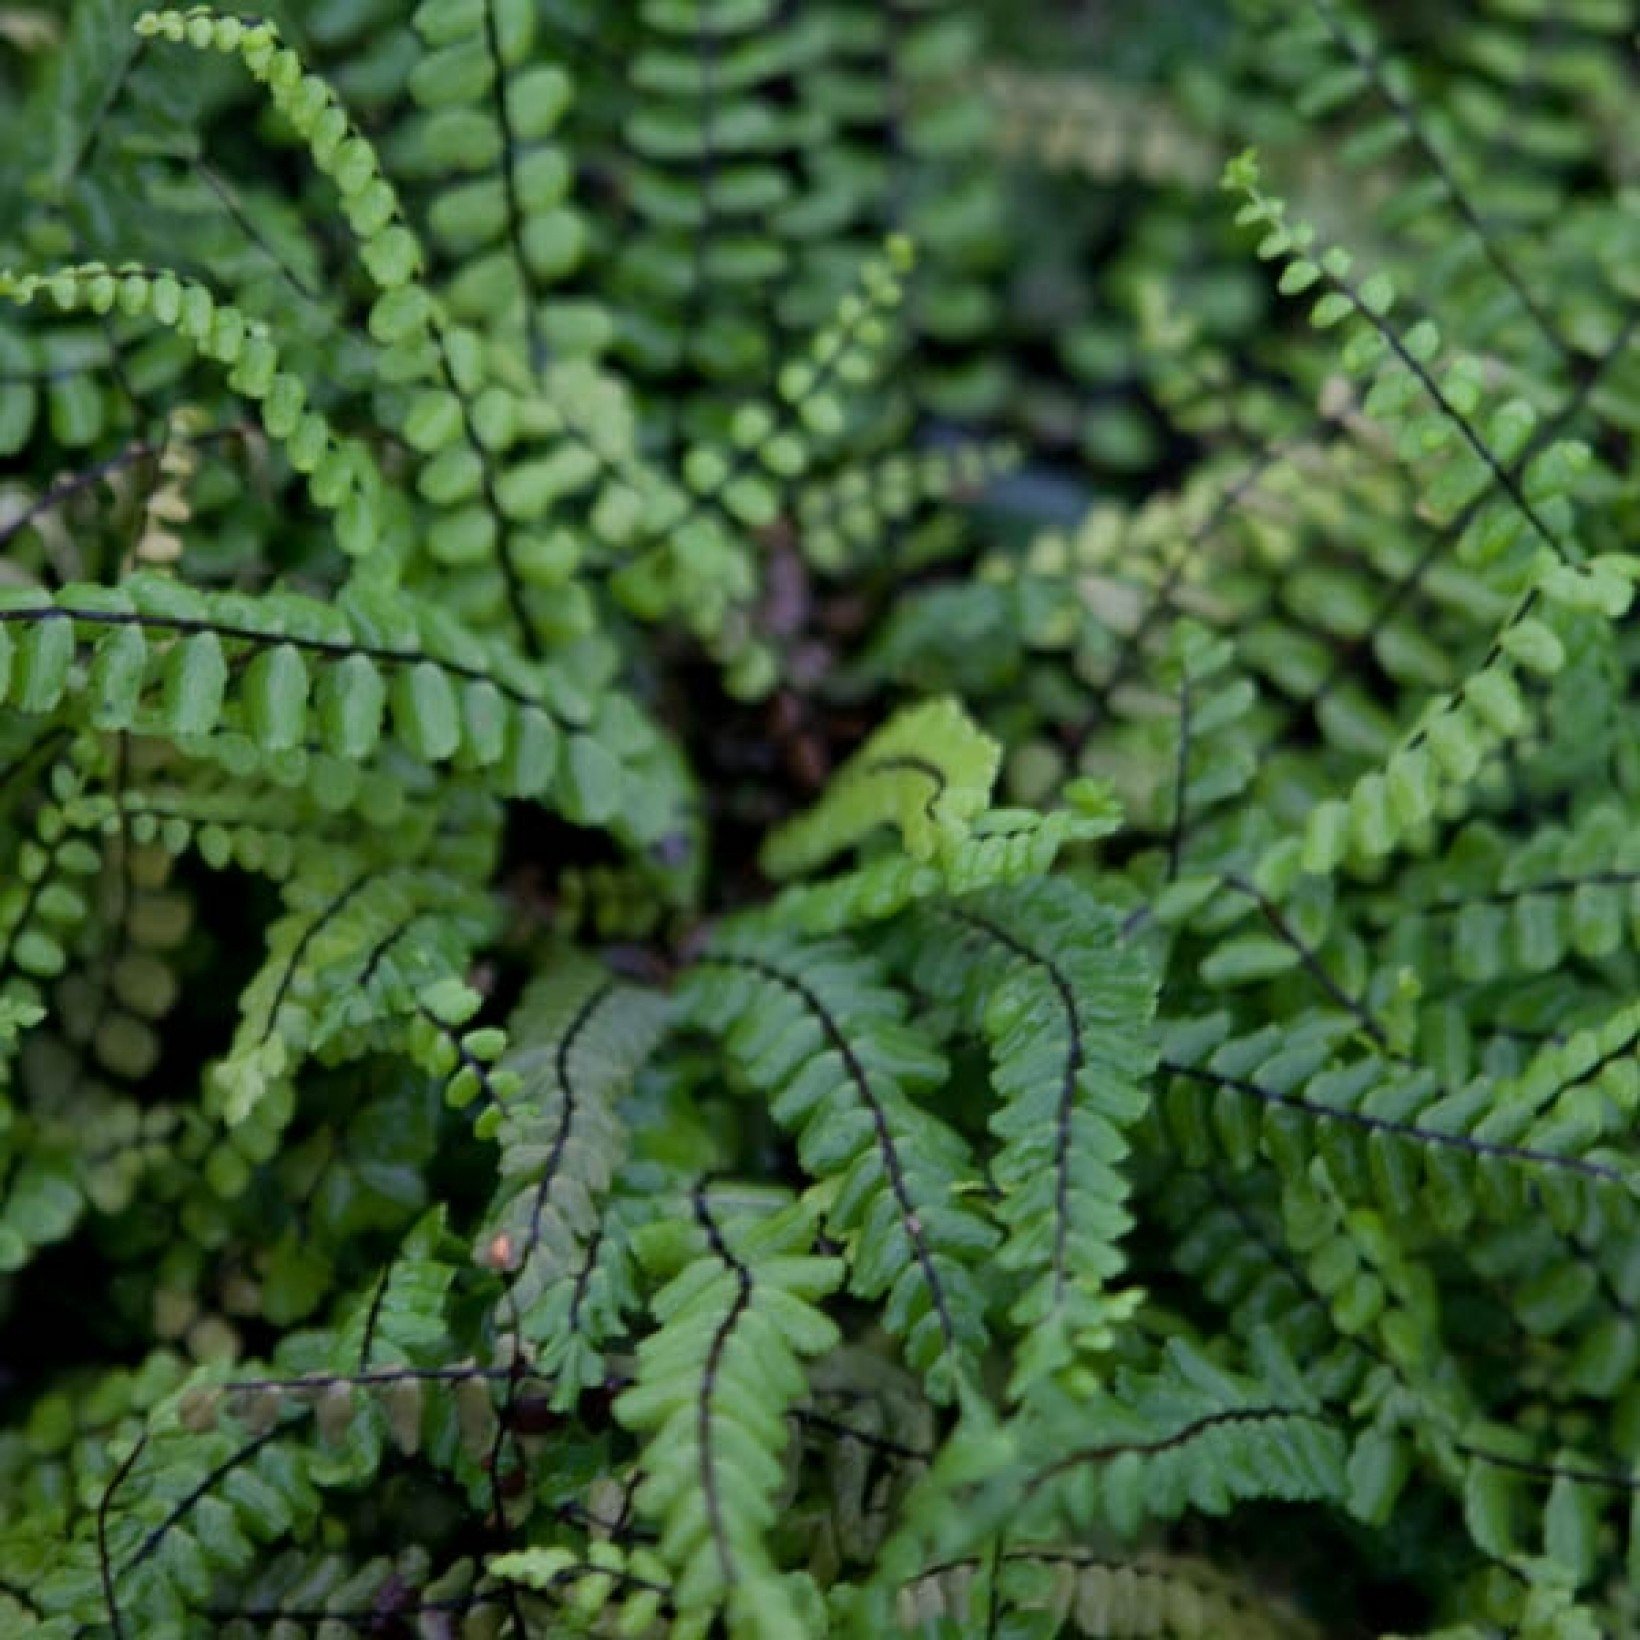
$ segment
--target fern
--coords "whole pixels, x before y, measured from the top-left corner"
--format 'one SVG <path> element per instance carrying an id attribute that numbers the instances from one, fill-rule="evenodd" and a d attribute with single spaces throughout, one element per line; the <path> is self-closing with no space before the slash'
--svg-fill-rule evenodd
<path id="1" fill-rule="evenodd" d="M 6 1636 L 383 1635 L 1410 1635 L 1585 1640 L 1634 1632 L 1640 1277 L 1634 538 L 1640 387 L 1631 8 L 1614 0 L 1473 0 L 1445 9 L 1302 0 L 1091 8 L 961 1 L 283 0 L 263 17 L 108 0 L 58 7 L 0 7 L 0 1590 Z"/>
<path id="2" fill-rule="evenodd" d="M 507 1276 L 504 1322 L 539 1348 L 542 1367 L 562 1382 L 561 1394 L 573 1395 L 604 1377 L 594 1317 L 610 1307 L 597 1301 L 599 1245 L 607 1236 L 618 1249 L 619 1227 L 603 1222 L 616 1209 L 604 1201 L 625 1156 L 618 1096 L 657 1037 L 663 1016 L 656 999 L 620 984 L 591 966 L 566 965 L 543 973 L 526 995 L 509 1029 L 513 1041 L 496 1074 L 512 1084 L 478 1120 L 493 1126 L 501 1150 L 500 1191 L 480 1235 L 480 1257 Z"/>

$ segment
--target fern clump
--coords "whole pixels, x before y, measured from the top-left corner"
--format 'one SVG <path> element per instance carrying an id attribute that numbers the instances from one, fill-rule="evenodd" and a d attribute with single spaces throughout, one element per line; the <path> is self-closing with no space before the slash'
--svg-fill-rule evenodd
<path id="1" fill-rule="evenodd" d="M 1436 9 L 1322 0 L 1194 0 L 1161 9 L 767 0 L 279 0 L 263 17 L 96 0 L 0 12 L 0 1632 L 48 1640 L 292 1636 L 1406 1636 L 1585 1640 L 1640 1632 L 1640 754 L 1631 689 L 1640 384 L 1631 7 L 1614 0 L 1476 0 Z"/>

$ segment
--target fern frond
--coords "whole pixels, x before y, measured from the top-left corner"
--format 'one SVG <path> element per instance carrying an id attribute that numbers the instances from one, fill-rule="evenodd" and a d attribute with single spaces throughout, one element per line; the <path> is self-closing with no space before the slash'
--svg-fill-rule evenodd
<path id="1" fill-rule="evenodd" d="M 497 1109 L 480 1119 L 500 1147 L 500 1183 L 478 1237 L 479 1257 L 506 1277 L 506 1302 L 497 1315 L 535 1349 L 542 1369 L 560 1379 L 560 1394 L 571 1398 L 605 1372 L 599 1348 L 606 1336 L 588 1312 L 587 1282 L 596 1279 L 609 1189 L 624 1159 L 626 1139 L 619 1103 L 667 1025 L 663 998 L 616 980 L 595 964 L 565 954 L 536 977 L 508 1023 L 510 1045 L 499 1066 L 512 1085 Z"/>
<path id="2" fill-rule="evenodd" d="M 638 1504 L 663 1525 L 659 1552 L 678 1572 L 672 1599 L 683 1614 L 723 1610 L 734 1634 L 811 1633 L 776 1569 L 764 1540 L 775 1520 L 781 1454 L 787 1438 L 784 1411 L 804 1393 L 803 1359 L 820 1354 L 837 1342 L 838 1330 L 816 1305 L 843 1280 L 842 1263 L 813 1255 L 814 1216 L 799 1206 L 761 1218 L 719 1221 L 704 1187 L 694 1193 L 694 1217 L 707 1249 L 706 1258 L 690 1258 L 653 1303 L 661 1328 L 639 1346 L 637 1380 L 615 1403 L 622 1424 L 645 1435 Z"/>
<path id="3" fill-rule="evenodd" d="M 1213 1636 L 1228 1640 L 1319 1640 L 1321 1631 L 1286 1603 L 1206 1562 L 1184 1555 L 1138 1553 L 1126 1559 L 1076 1547 L 1046 1545 L 1013 1547 L 999 1556 L 960 1560 L 922 1575 L 899 1594 L 898 1615 L 902 1629 L 915 1632 L 938 1620 L 968 1628 L 989 1621 L 997 1610 L 1019 1617 L 1040 1617 L 1045 1633 L 1070 1633 L 1105 1640 L 1136 1640 L 1140 1636 Z"/>
<path id="4" fill-rule="evenodd" d="M 1125 1264 L 1120 1244 L 1132 1221 L 1123 1164 L 1129 1147 L 1123 1133 L 1145 1109 L 1144 1083 L 1151 1061 L 1145 1037 L 1154 992 L 1136 953 L 1123 952 L 1114 913 L 1067 882 L 1041 882 L 990 891 L 923 914 L 909 938 L 921 949 L 915 971 L 918 984 L 951 1003 L 991 1041 L 996 1104 L 988 1123 L 1001 1144 L 989 1170 L 1000 1192 L 995 1212 L 1006 1230 L 996 1260 L 1022 1283 L 1008 1316 L 1025 1340 L 1009 1391 L 1017 1397 L 1068 1364 L 1083 1347 L 1108 1341 L 1112 1313 L 1106 1287 Z"/>
<path id="5" fill-rule="evenodd" d="M 770 1101 L 775 1119 L 796 1134 L 803 1167 L 827 1183 L 827 1227 L 846 1244 L 850 1291 L 867 1298 L 887 1295 L 886 1325 L 903 1340 L 907 1361 L 927 1378 L 932 1395 L 950 1401 L 972 1371 L 984 1339 L 983 1300 L 973 1267 L 994 1243 L 994 1232 L 960 1197 L 968 1180 L 966 1148 L 955 1131 L 911 1100 L 910 1092 L 939 1083 L 945 1064 L 924 1037 L 905 1023 L 906 1006 L 868 959 L 840 944 L 805 945 L 776 934 L 726 931 L 684 980 L 684 1002 L 692 1018 L 721 1037 L 741 1076 Z"/>
<path id="6" fill-rule="evenodd" d="M 1376 1055 L 1336 1052 L 1351 1023 L 1318 1019 L 1294 1028 L 1227 1040 L 1229 1022 L 1222 1015 L 1165 1030 L 1159 1064 L 1169 1081 L 1156 1115 L 1183 1155 L 1199 1159 L 1222 1152 L 1241 1170 L 1263 1153 L 1284 1168 L 1303 1160 L 1293 1148 L 1304 1132 L 1322 1135 L 1341 1179 L 1394 1215 L 1420 1206 L 1453 1234 L 1477 1214 L 1518 1213 L 1526 1183 L 1532 1181 L 1553 1221 L 1564 1228 L 1588 1214 L 1628 1214 L 1634 1187 L 1631 1165 L 1621 1153 L 1600 1144 L 1606 1120 L 1577 1091 L 1600 1077 L 1609 1052 L 1622 1056 L 1636 1027 L 1626 1012 L 1564 1046 L 1547 1046 L 1525 1075 L 1510 1079 L 1477 1076 L 1457 1091 L 1449 1091 L 1430 1070 Z"/>
<path id="7" fill-rule="evenodd" d="M 569 1546 L 522 1548 L 490 1557 L 484 1572 L 503 1586 L 516 1586 L 546 1595 L 570 1615 L 577 1632 L 616 1635 L 645 1635 L 655 1631 L 656 1623 L 665 1622 L 668 1633 L 684 1637 L 705 1632 L 706 1617 L 682 1617 L 671 1604 L 671 1579 L 665 1561 L 653 1551 L 642 1547 L 628 1550 L 616 1544 L 594 1540 L 583 1549 Z"/>
<path id="8" fill-rule="evenodd" d="M 1066 789 L 1067 806 L 1046 812 L 993 808 L 977 815 L 967 835 L 942 842 L 931 860 L 894 852 L 822 880 L 794 884 L 780 891 L 763 910 L 745 916 L 746 923 L 761 922 L 820 938 L 893 918 L 909 908 L 1002 885 L 1029 882 L 1046 876 L 1070 847 L 1107 836 L 1119 825 L 1117 807 L 1103 788 L 1090 780 Z"/>
<path id="9" fill-rule="evenodd" d="M 425 113 L 409 134 L 409 147 L 421 174 L 437 179 L 428 219 L 434 243 L 459 269 L 444 287 L 444 298 L 456 320 L 488 331 L 522 333 L 531 367 L 538 371 L 560 350 L 582 352 L 602 338 L 608 322 L 586 302 L 547 303 L 545 291 L 575 270 L 587 242 L 587 225 L 569 198 L 570 167 L 563 149 L 553 140 L 573 96 L 573 82 L 557 63 L 538 60 L 537 15 L 527 6 L 502 3 L 476 7 L 424 4 L 413 19 L 425 52 L 411 74 L 409 91 Z"/>
<path id="10" fill-rule="evenodd" d="M 1017 1530 L 1030 1530 L 1033 1522 L 1060 1519 L 1081 1527 L 1100 1520 L 1124 1536 L 1132 1536 L 1145 1520 L 1171 1518 L 1189 1508 L 1216 1514 L 1247 1497 L 1337 1499 L 1344 1490 L 1345 1445 L 1335 1425 L 1315 1407 L 1293 1367 L 1273 1383 L 1237 1379 L 1182 1343 L 1172 1343 L 1160 1369 L 1152 1375 L 1119 1374 L 1112 1390 L 1095 1393 L 1090 1404 L 1067 1398 L 1057 1409 L 1047 1398 L 1036 1415 L 1043 1421 L 1024 1450 L 1033 1453 L 1017 1499 Z"/>
<path id="11" fill-rule="evenodd" d="M 372 561 L 383 532 L 377 515 L 384 484 L 366 445 L 338 437 L 322 412 L 310 404 L 308 386 L 285 367 L 269 327 L 217 298 L 204 283 L 164 271 L 156 273 L 140 266 L 88 263 L 41 275 L 0 272 L 0 296 L 25 305 L 49 298 L 59 311 L 120 312 L 174 329 L 204 356 L 228 368 L 228 386 L 257 404 L 265 432 L 287 452 L 294 468 L 305 476 L 313 503 L 337 514 L 337 545 L 362 564 Z"/>

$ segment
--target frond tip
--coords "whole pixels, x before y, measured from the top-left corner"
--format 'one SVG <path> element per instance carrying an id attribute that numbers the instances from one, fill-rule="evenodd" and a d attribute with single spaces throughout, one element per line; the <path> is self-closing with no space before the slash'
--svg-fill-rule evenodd
<path id="1" fill-rule="evenodd" d="M 912 858 L 927 860 L 941 847 L 965 837 L 969 823 L 987 807 L 1000 765 L 1001 746 L 982 732 L 956 701 L 944 698 L 905 709 L 877 731 L 837 774 L 820 803 L 773 834 L 763 850 L 762 867 L 776 878 L 798 875 L 857 845 L 881 825 L 896 825 Z"/>

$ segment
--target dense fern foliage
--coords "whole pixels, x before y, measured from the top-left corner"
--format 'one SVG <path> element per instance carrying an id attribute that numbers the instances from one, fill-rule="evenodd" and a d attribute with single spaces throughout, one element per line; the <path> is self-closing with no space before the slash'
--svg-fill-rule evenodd
<path id="1" fill-rule="evenodd" d="M 271 0 L 264 14 L 25 3 L 0 7 L 0 1633 L 50 1640 L 380 1636 L 1460 1637 L 1589 1640 L 1640 1633 L 1640 737 L 1630 688 L 1640 500 L 1640 77 L 1631 0 L 1185 0 L 1153 7 L 944 0 Z"/>

